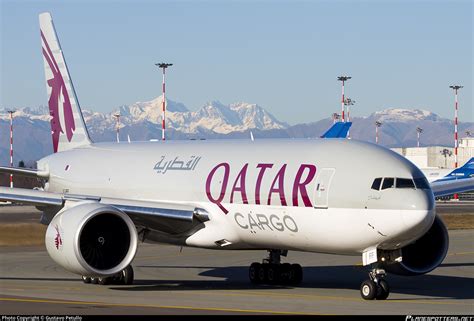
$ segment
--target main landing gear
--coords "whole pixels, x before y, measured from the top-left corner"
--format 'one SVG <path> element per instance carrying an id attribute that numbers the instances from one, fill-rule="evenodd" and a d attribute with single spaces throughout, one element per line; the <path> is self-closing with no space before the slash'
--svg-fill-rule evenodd
<path id="1" fill-rule="evenodd" d="M 133 284 L 134 277 L 134 273 L 133 269 L 131 265 L 128 265 L 125 269 L 118 273 L 112 276 L 106 277 L 97 277 L 81 276 L 84 283 L 98 284 L 103 285 L 113 284 L 114 285 L 129 285 Z"/>
<path id="2" fill-rule="evenodd" d="M 268 250 L 269 254 L 268 258 L 263 260 L 263 263 L 259 263 L 255 262 L 250 265 L 249 270 L 249 279 L 254 284 L 279 284 L 283 285 L 287 284 L 292 285 L 297 285 L 302 282 L 303 272 L 301 265 L 297 264 L 281 263 L 281 255 L 286 256 L 288 251 L 278 250 Z"/>
<path id="3" fill-rule="evenodd" d="M 368 300 L 385 300 L 389 295 L 390 290 L 389 286 L 387 282 L 384 278 L 386 274 L 385 271 L 386 270 L 374 268 L 369 273 L 369 279 L 361 283 L 360 292 L 363 299 Z"/>

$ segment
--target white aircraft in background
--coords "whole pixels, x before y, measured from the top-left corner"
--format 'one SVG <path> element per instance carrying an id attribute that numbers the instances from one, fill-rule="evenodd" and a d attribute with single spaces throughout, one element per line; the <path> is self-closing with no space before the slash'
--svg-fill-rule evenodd
<path id="1" fill-rule="evenodd" d="M 384 278 L 387 272 L 405 275 L 426 274 L 441 264 L 448 250 L 448 234 L 445 226 L 435 212 L 434 195 L 423 173 L 409 161 L 394 152 L 370 143 L 344 139 L 208 141 L 173 141 L 114 143 L 93 143 L 90 139 L 49 12 L 39 15 L 49 103 L 54 153 L 38 161 L 36 170 L 2 167 L 1 172 L 37 177 L 45 180 L 44 191 L 0 187 L 0 200 L 34 205 L 43 212 L 41 222 L 48 225 L 45 240 L 47 251 L 53 260 L 67 270 L 82 276 L 85 282 L 132 284 L 133 280 L 132 262 L 139 242 L 164 243 L 220 250 L 269 250 L 268 259 L 250 264 L 249 277 L 252 283 L 297 284 L 302 281 L 303 271 L 299 264 L 281 263 L 281 257 L 293 250 L 362 256 L 363 265 L 372 265 L 368 279 L 361 284 L 361 294 L 364 299 L 387 299 L 390 287 Z"/>

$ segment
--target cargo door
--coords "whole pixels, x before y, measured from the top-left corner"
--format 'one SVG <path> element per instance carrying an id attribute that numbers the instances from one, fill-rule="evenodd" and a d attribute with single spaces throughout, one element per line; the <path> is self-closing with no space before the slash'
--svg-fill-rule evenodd
<path id="1" fill-rule="evenodd" d="M 335 173 L 335 168 L 323 168 L 319 173 L 316 179 L 316 184 L 314 202 L 314 208 L 328 208 L 328 202 L 331 182 L 333 177 Z"/>

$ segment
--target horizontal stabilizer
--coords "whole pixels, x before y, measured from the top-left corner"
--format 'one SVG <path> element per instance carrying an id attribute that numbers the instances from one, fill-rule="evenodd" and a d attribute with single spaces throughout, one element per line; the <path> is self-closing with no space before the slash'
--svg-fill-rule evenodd
<path id="1" fill-rule="evenodd" d="M 352 122 L 335 122 L 332 127 L 327 130 L 321 137 L 322 138 L 346 138 L 349 130 L 352 124 Z"/>
<path id="2" fill-rule="evenodd" d="M 16 188 L 0 187 L 0 201 L 8 201 L 13 203 L 17 203 L 30 205 L 37 206 L 63 206 L 63 200 L 60 194 L 51 193 L 39 190 L 31 189 Z"/>
<path id="3" fill-rule="evenodd" d="M 39 178 L 48 178 L 49 176 L 49 172 L 47 171 L 43 171 L 35 169 L 25 168 L 21 168 L 0 166 L 0 173 L 12 174 L 15 175 L 28 177 Z"/>

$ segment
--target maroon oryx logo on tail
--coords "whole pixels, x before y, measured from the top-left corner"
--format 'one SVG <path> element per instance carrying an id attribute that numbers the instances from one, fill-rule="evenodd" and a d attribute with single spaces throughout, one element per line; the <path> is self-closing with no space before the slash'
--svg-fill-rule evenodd
<path id="1" fill-rule="evenodd" d="M 42 51 L 44 56 L 53 74 L 53 78 L 47 80 L 48 86 L 52 89 L 48 104 L 49 104 L 50 114 L 52 116 L 51 125 L 53 140 L 54 153 L 58 151 L 59 138 L 61 133 L 66 134 L 68 141 L 71 141 L 75 129 L 75 125 L 70 98 L 63 78 L 57 63 L 42 31 L 41 32 L 41 36 L 45 45 L 46 49 L 43 46 Z M 64 122 L 65 123 L 61 124 L 59 108 L 63 108 Z M 61 100 L 63 106 L 59 107 L 60 102 Z M 63 124 L 65 128 L 61 128 Z"/>

